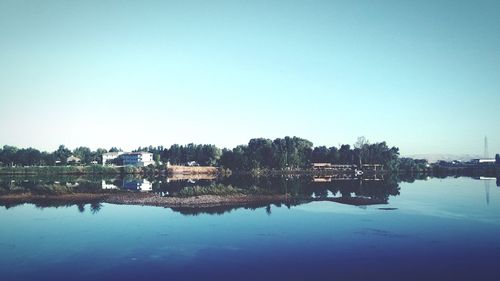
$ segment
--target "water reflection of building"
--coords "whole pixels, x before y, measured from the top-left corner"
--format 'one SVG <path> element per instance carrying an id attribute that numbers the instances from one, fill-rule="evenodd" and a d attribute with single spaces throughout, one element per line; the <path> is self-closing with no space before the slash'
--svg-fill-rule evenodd
<path id="1" fill-rule="evenodd" d="M 365 181 L 379 181 L 384 180 L 384 178 L 382 174 L 373 174 L 369 176 L 364 176 L 361 178 L 356 177 L 351 174 L 334 174 L 336 175 L 320 176 L 313 176 L 313 182 L 320 183 L 325 182 L 340 181 L 345 180 L 350 181 L 359 179 Z"/>
<path id="2" fill-rule="evenodd" d="M 153 186 L 152 182 L 149 181 L 144 179 L 124 179 L 121 183 L 121 187 L 119 182 L 115 181 L 110 183 L 103 180 L 102 181 L 101 185 L 103 190 L 115 190 L 122 189 L 136 191 L 141 191 L 145 192 L 152 191 L 152 186 Z"/>
<path id="3" fill-rule="evenodd" d="M 123 180 L 123 189 L 146 192 L 151 191 L 152 191 L 152 183 L 149 181 L 145 179 L 125 179 L 127 180 Z"/>
<path id="4" fill-rule="evenodd" d="M 361 169 L 362 171 L 366 171 L 377 172 L 383 170 L 383 165 L 379 164 L 364 164 L 360 166 L 356 165 L 348 164 L 342 164 L 320 163 L 312 163 L 312 168 L 313 170 L 322 171 L 342 171 L 346 172 L 349 171 L 353 171 L 357 169 Z"/>
<path id="5" fill-rule="evenodd" d="M 315 170 L 327 170 L 344 171 L 348 171 L 353 170 L 358 166 L 352 165 L 341 164 L 321 163 L 312 163 L 312 169 Z"/>

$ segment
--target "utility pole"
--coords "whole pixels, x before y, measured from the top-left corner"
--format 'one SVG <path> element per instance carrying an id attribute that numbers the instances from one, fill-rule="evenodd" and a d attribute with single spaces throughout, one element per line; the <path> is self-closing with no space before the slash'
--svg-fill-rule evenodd
<path id="1" fill-rule="evenodd" d="M 488 145 L 488 141 L 487 136 L 485 136 L 484 141 L 484 156 L 485 160 L 487 158 L 489 158 Z"/>

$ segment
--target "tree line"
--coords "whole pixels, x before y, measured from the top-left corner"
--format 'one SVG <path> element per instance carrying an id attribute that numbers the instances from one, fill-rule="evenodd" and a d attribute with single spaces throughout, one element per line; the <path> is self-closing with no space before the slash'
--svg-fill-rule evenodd
<path id="1" fill-rule="evenodd" d="M 342 145 L 338 148 L 334 146 L 330 147 L 322 146 L 313 147 L 312 142 L 298 137 L 286 137 L 273 140 L 261 138 L 251 139 L 247 145 L 240 145 L 231 150 L 223 150 L 220 161 L 221 165 L 230 169 L 239 170 L 266 169 L 276 169 L 280 170 L 305 168 L 314 163 L 348 164 L 352 165 L 371 164 L 381 164 L 390 169 L 396 168 L 399 154 L 399 149 L 395 147 L 388 147 L 385 142 L 371 144 L 364 138 L 359 138 L 353 148 L 347 144 Z"/>
<path id="2" fill-rule="evenodd" d="M 184 145 L 174 144 L 169 147 L 157 146 L 138 147 L 134 152 L 149 152 L 153 154 L 153 159 L 158 162 L 181 165 L 194 161 L 201 165 L 220 166 L 233 170 L 276 169 L 276 170 L 297 169 L 309 167 L 312 163 L 353 164 L 357 165 L 364 164 L 382 164 L 388 169 L 394 169 L 398 167 L 399 148 L 395 147 L 389 147 L 385 142 L 371 143 L 361 136 L 353 146 L 345 144 L 338 147 L 314 146 L 309 140 L 297 137 L 292 137 L 288 137 L 274 139 L 258 138 L 251 139 L 246 145 L 239 145 L 232 149 L 222 149 L 210 144 L 190 144 Z M 45 152 L 32 148 L 21 148 L 5 145 L 0 150 L 0 165 L 6 166 L 13 165 L 19 165 L 26 166 L 67 164 L 68 157 L 73 156 L 77 157 L 81 160 L 81 164 L 89 165 L 95 163 L 101 163 L 102 153 L 120 151 L 121 149 L 113 147 L 108 150 L 103 148 L 93 150 L 87 147 L 78 147 L 71 150 L 62 145 L 56 150 L 52 152 Z"/>
<path id="3" fill-rule="evenodd" d="M 16 165 L 27 166 L 52 166 L 58 164 L 67 164 L 67 160 L 70 156 L 74 156 L 80 158 L 83 164 L 90 164 L 95 161 L 96 162 L 101 161 L 102 154 L 107 152 L 107 150 L 100 148 L 94 151 L 87 147 L 78 147 L 73 150 L 69 149 L 63 145 L 60 145 L 57 150 L 50 152 L 40 151 L 33 148 L 18 148 L 14 146 L 4 145 L 0 150 L 0 165 L 5 166 L 12 166 Z"/>

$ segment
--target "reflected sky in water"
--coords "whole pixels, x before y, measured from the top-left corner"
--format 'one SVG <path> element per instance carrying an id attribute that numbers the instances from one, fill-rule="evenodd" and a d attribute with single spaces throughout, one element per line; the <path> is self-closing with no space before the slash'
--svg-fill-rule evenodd
<path id="1" fill-rule="evenodd" d="M 400 194 L 389 198 L 387 205 L 354 206 L 332 202 L 313 202 L 301 205 L 251 209 L 233 209 L 220 215 L 205 214 L 185 215 L 168 208 L 103 204 L 98 212 L 80 212 L 77 207 L 41 208 L 28 204 L 0 210 L 0 274 L 3 280 L 226 280 L 470 280 L 498 280 L 496 267 L 500 258 L 500 187 L 470 178 L 446 178 L 400 184 Z"/>

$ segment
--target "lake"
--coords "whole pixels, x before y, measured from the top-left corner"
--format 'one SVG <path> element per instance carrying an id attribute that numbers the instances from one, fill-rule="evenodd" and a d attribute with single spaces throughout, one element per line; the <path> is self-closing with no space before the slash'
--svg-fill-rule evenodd
<path id="1" fill-rule="evenodd" d="M 112 204 L 103 202 L 81 203 L 0 203 L 0 272 L 1 280 L 303 280 L 500 280 L 497 268 L 500 261 L 500 188 L 497 180 L 460 177 L 407 179 L 403 181 L 365 181 L 323 178 L 319 179 L 286 177 L 277 179 L 226 179 L 224 184 L 258 187 L 310 199 L 269 204 L 194 209 Z M 167 180 L 121 179 L 94 179 L 78 185 L 67 184 L 79 179 L 47 179 L 59 189 L 77 189 L 81 192 L 96 189 L 138 190 L 133 192 L 153 192 L 162 196 L 173 196 L 187 184 L 210 186 L 210 180 L 172 182 Z M 33 178 L 3 178 L 0 190 L 4 193 L 24 192 L 31 189 L 34 193 L 53 192 Z"/>

